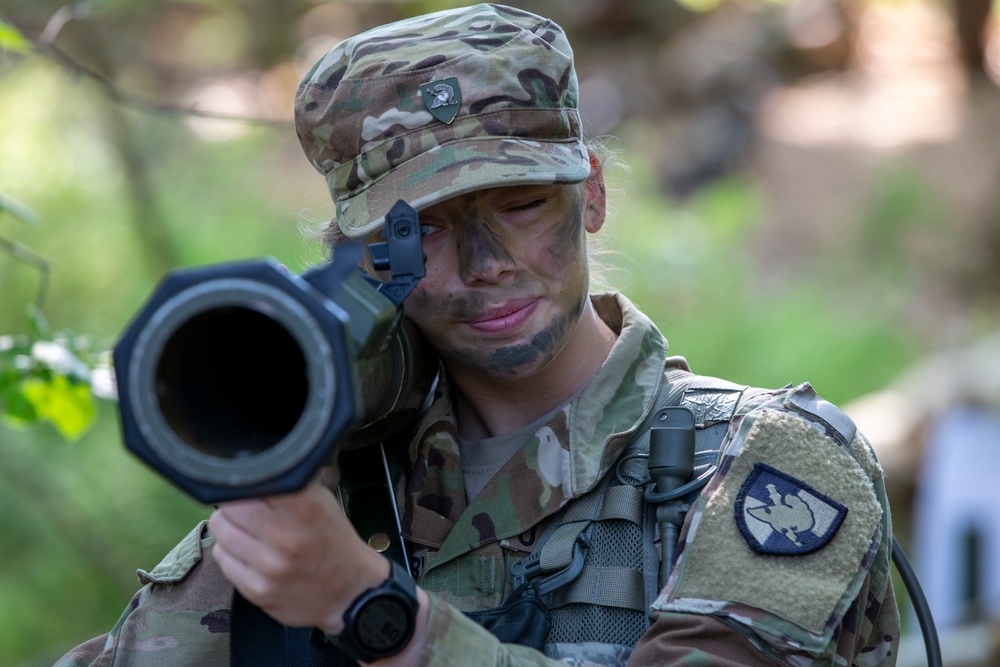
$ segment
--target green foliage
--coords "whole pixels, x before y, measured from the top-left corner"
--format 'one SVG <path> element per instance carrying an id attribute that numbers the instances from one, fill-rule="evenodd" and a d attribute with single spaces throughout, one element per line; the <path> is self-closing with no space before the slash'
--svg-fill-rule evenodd
<path id="1" fill-rule="evenodd" d="M 0 20 L 0 52 L 5 50 L 23 54 L 29 53 L 33 47 L 30 41 L 25 38 L 14 26 L 7 22 Z"/>
<path id="2" fill-rule="evenodd" d="M 116 414 L 100 386 L 111 387 L 106 350 L 163 276 L 154 268 L 142 232 L 152 222 L 136 212 L 150 210 L 159 215 L 180 265 L 200 265 L 267 255 L 298 271 L 316 259 L 320 244 L 303 237 L 300 227 L 318 227 L 333 209 L 323 181 L 303 157 L 291 129 L 256 128 L 228 140 L 198 136 L 185 119 L 128 112 L 109 114 L 102 90 L 84 80 L 74 79 L 49 62 L 28 58 L 3 71 L 0 106 L 0 190 L 9 196 L 0 215 L 0 236 L 16 237 L 21 259 L 0 250 L 0 457 L 0 513 L 5 518 L 0 540 L 0 665 L 50 665 L 71 646 L 110 629 L 137 587 L 135 568 L 150 568 L 209 511 L 144 466 L 122 447 Z M 122 124 L 142 151 L 147 181 L 137 184 L 118 150 L 114 124 Z M 134 187 L 149 186 L 152 209 L 134 206 Z M 44 310 L 53 322 L 50 327 L 33 306 L 46 279 Z M 65 329 L 91 334 L 86 339 Z"/>
<path id="3" fill-rule="evenodd" d="M 152 568 L 200 519 L 207 518 L 208 510 L 175 489 L 119 447 L 116 423 L 107 409 L 88 432 L 72 447 L 51 428 L 14 431 L 0 425 L 0 507 L 3 517 L 0 551 L 4 574 L 0 579 L 0 665 L 27 667 L 52 665 L 61 654 L 76 644 L 111 628 L 138 586 L 135 568 Z"/>
<path id="4" fill-rule="evenodd" d="M 12 428 L 27 428 L 47 421 L 67 440 L 76 441 L 94 424 L 97 414 L 91 383 L 98 358 L 90 348 L 92 339 L 69 332 L 54 333 L 40 306 L 46 295 L 47 281 L 43 281 L 35 301 L 27 306 L 27 335 L 0 334 L 0 422 Z M 32 265 L 47 277 L 48 263 L 24 246 L 0 237 L 0 248 L 14 258 Z M 32 226 L 37 223 L 37 214 L 27 205 L 8 195 L 0 193 L 0 217 L 5 213 Z"/>
<path id="5" fill-rule="evenodd" d="M 0 344 L 0 510 L 5 520 L 0 539 L 0 665 L 49 665 L 66 649 L 111 627 L 136 586 L 135 567 L 151 567 L 207 512 L 123 451 L 113 409 L 98 409 L 110 378 L 103 344 L 123 329 L 161 277 L 161 265 L 197 265 L 268 255 L 297 270 L 319 258 L 318 244 L 299 232 L 326 221 L 333 210 L 322 178 L 306 163 L 291 128 L 250 127 L 238 135 L 207 132 L 180 116 L 142 113 L 111 103 L 99 85 L 31 54 L 31 44 L 11 25 L 0 21 L 0 224 L 18 220 L 16 242 L 0 239 Z M 737 176 L 717 182 L 686 202 L 672 201 L 658 191 L 654 151 L 662 148 L 657 130 L 640 122 L 621 127 L 621 147 L 635 174 L 610 186 L 617 214 L 599 236 L 609 236 L 609 280 L 645 310 L 670 339 L 672 353 L 685 355 L 696 371 L 765 387 L 810 380 L 825 398 L 841 403 L 883 386 L 929 347 L 897 307 L 912 295 L 905 279 L 916 274 L 912 231 L 937 240 L 946 212 L 914 173 L 897 167 L 872 186 L 871 201 L 856 204 L 864 221 L 856 238 L 778 274 L 756 244 L 768 225 L 764 193 L 750 178 Z M 159 101 L 189 103 L 172 97 L 170 85 L 196 78 L 205 63 L 232 74 L 241 64 L 228 62 L 272 31 L 294 33 L 293 25 L 255 25 L 249 45 L 241 23 L 219 48 L 200 39 L 204 53 L 178 48 L 184 25 L 199 18 L 198 7 L 221 7 L 225 19 L 248 8 L 306 7 L 314 3 L 137 3 L 131 0 L 93 2 L 95 20 L 66 25 L 57 44 L 69 39 L 71 53 L 93 55 L 83 47 L 107 43 L 105 58 L 118 66 L 122 88 Z M 39 32 L 64 1 L 14 0 L 9 16 L 32 16 Z M 372 12 L 420 13 L 458 4 L 455 0 L 418 0 L 400 5 L 352 3 Z M 41 314 L 39 292 L 53 321 L 94 335 L 90 340 L 49 326 Z M 707 9 L 717 2 L 687 2 Z"/>
<path id="6" fill-rule="evenodd" d="M 798 272 L 784 280 L 767 276 L 754 249 L 754 239 L 765 222 L 765 208 L 754 182 L 738 175 L 710 185 L 690 201 L 676 202 L 655 193 L 651 168 L 642 161 L 642 152 L 629 150 L 635 191 L 620 200 L 613 226 L 628 225 L 615 230 L 616 260 L 612 280 L 660 326 L 670 342 L 671 353 L 685 356 L 695 371 L 757 386 L 776 387 L 809 380 L 826 399 L 841 404 L 889 384 L 924 348 L 918 338 L 897 326 L 885 301 L 906 287 L 900 284 L 861 298 L 851 289 L 857 279 L 848 273 L 860 268 L 816 257 L 808 271 Z"/>
<path id="7" fill-rule="evenodd" d="M 92 382 L 100 357 L 91 348 L 91 339 L 68 332 L 53 333 L 43 313 L 32 303 L 28 308 L 29 335 L 0 335 L 0 415 L 4 424 L 14 428 L 27 428 L 47 421 L 67 440 L 76 441 L 94 424 L 97 414 Z M 107 371 L 106 365 L 98 371 Z"/>
<path id="8" fill-rule="evenodd" d="M 948 226 L 953 217 L 940 199 L 940 195 L 915 168 L 909 165 L 891 164 L 882 170 L 872 188 L 872 192 L 865 208 L 863 224 L 859 226 L 859 259 L 875 269 L 881 278 L 894 281 L 910 281 L 921 272 L 921 264 L 933 264 L 937 256 L 948 251 L 951 242 L 948 236 L 955 232 Z"/>

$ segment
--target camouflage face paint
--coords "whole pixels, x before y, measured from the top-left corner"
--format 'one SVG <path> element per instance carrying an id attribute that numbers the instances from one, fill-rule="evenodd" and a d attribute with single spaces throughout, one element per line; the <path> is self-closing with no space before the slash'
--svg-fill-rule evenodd
<path id="1" fill-rule="evenodd" d="M 495 373 L 520 368 L 536 362 L 547 363 L 554 358 L 566 333 L 570 318 L 564 316 L 554 321 L 547 327 L 533 337 L 530 343 L 505 347 L 494 351 L 489 358 L 490 367 Z"/>
<path id="2" fill-rule="evenodd" d="M 428 258 L 428 275 L 404 305 L 408 316 L 416 322 L 451 371 L 462 370 L 497 379 L 524 377 L 548 365 L 559 353 L 575 331 L 588 298 L 589 273 L 584 240 L 584 189 L 583 185 L 493 189 L 460 196 L 422 214 L 432 226 L 443 231 L 429 238 L 425 248 Z M 518 311 L 531 309 L 526 321 L 506 331 L 501 320 L 499 333 L 491 327 L 478 327 L 476 323 L 495 314 L 497 320 L 522 317 Z"/>
<path id="3" fill-rule="evenodd" d="M 462 225 L 456 227 L 456 241 L 459 260 L 459 273 L 463 280 L 468 282 L 481 273 L 489 273 L 502 265 L 511 266 L 514 262 L 497 233 L 487 222 L 478 206 L 474 207 Z"/>

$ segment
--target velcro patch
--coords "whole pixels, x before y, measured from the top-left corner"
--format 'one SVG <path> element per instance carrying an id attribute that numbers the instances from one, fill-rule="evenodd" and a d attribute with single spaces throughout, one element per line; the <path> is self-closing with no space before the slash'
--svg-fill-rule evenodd
<path id="1" fill-rule="evenodd" d="M 867 471 L 851 453 L 829 437 L 823 428 L 804 416 L 779 409 L 763 408 L 750 411 L 726 446 L 719 470 L 692 508 L 681 536 L 681 550 L 669 583 L 652 607 L 654 611 L 712 613 L 772 637 L 782 637 L 808 650 L 822 650 L 831 639 L 837 623 L 857 593 L 872 564 L 871 554 L 880 542 L 883 510 Z M 783 523 L 763 510 L 751 519 L 764 525 L 751 524 L 745 515 L 755 508 L 770 508 L 773 516 L 776 504 L 791 508 Z M 802 529 L 810 520 L 802 506 L 787 497 L 796 496 L 810 511 L 814 527 L 819 524 L 819 536 Z M 772 485 L 780 501 L 774 501 L 768 486 Z M 734 510 L 741 505 L 742 524 Z"/>
<path id="2" fill-rule="evenodd" d="M 847 508 L 801 481 L 759 461 L 742 486 L 735 504 L 736 521 L 740 531 L 752 549 L 760 554 L 785 555 L 804 555 L 819 550 L 828 543 L 838 531 L 847 513 Z"/>

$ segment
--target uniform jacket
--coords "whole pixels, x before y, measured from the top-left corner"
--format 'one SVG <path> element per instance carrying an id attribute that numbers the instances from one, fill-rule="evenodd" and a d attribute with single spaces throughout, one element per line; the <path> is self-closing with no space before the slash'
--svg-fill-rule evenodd
<path id="1" fill-rule="evenodd" d="M 511 591 L 507 565 L 529 553 L 546 522 L 565 506 L 599 485 L 628 445 L 642 435 L 642 424 L 670 386 L 665 371 L 687 363 L 667 356 L 667 342 L 650 321 L 620 294 L 593 296 L 595 309 L 620 337 L 599 373 L 520 448 L 471 503 L 466 503 L 452 400 L 445 380 L 410 445 L 410 472 L 397 491 L 404 531 L 419 564 L 418 580 L 431 597 L 429 633 L 423 666 L 632 665 L 636 667 L 676 665 L 894 665 L 900 623 L 889 575 L 891 528 L 881 469 L 865 437 L 842 425 L 846 417 L 816 397 L 809 385 L 758 394 L 736 412 L 722 445 L 718 470 L 690 510 L 680 537 L 680 554 L 669 583 L 650 608 L 652 624 L 635 647 L 571 647 L 556 658 L 525 647 L 502 643 L 461 612 L 496 608 Z M 153 570 L 139 572 L 143 585 L 111 632 L 71 651 L 57 666 L 103 665 L 228 664 L 230 587 L 211 558 L 212 539 L 201 524 Z"/>

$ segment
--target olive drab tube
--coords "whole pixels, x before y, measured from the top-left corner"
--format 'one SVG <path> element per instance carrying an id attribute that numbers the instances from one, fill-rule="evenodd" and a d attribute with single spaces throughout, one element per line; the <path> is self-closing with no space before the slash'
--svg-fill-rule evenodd
<path id="1" fill-rule="evenodd" d="M 679 489 L 691 478 L 694 468 L 695 438 L 695 422 L 693 414 L 689 408 L 676 406 L 662 409 L 656 416 L 650 434 L 648 469 L 655 493 L 667 496 Z M 671 498 L 656 505 L 656 517 L 661 529 L 661 551 L 659 585 L 661 589 L 666 585 L 675 559 L 679 533 L 689 506 L 679 498 Z"/>
<path id="2" fill-rule="evenodd" d="M 387 217 L 389 282 L 381 283 L 360 271 L 361 244 L 338 246 L 336 259 L 296 276 L 271 260 L 248 261 L 180 271 L 167 275 L 113 349 L 122 429 L 126 446 L 152 468 L 198 500 L 207 503 L 295 491 L 304 486 L 341 449 L 376 443 L 415 416 L 428 392 L 436 367 L 425 351 L 416 329 L 402 317 L 401 302 L 424 274 L 417 211 L 400 200 Z"/>

